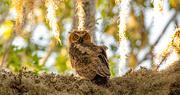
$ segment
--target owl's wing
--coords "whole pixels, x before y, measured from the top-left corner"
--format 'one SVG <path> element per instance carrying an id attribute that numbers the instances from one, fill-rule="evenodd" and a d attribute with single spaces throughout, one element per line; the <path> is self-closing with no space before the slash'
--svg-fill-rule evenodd
<path id="1" fill-rule="evenodd" d="M 109 77 L 111 75 L 109 67 L 109 61 L 107 60 L 107 56 L 106 51 L 107 47 L 105 46 L 99 46 L 99 47 L 102 51 L 101 53 L 100 51 L 98 58 L 100 59 L 99 66 L 97 68 L 97 72 L 100 76 L 105 77 Z"/>
<path id="2" fill-rule="evenodd" d="M 103 62 L 106 63 L 106 64 L 109 69 L 109 61 L 107 60 L 107 56 L 106 51 L 108 48 L 108 47 L 104 45 L 102 46 L 97 46 L 103 51 L 101 53 L 103 54 L 101 56 L 97 56 L 101 59 L 102 59 Z"/>
<path id="3" fill-rule="evenodd" d="M 90 55 L 98 55 L 96 54 L 103 51 L 98 47 L 92 43 L 88 43 L 90 44 L 75 44 L 74 47 L 78 49 L 82 54 L 86 53 Z"/>
<path id="4" fill-rule="evenodd" d="M 97 46 L 102 50 L 102 54 L 107 58 L 106 49 L 107 51 L 108 47 L 104 45 L 102 46 Z"/>
<path id="5" fill-rule="evenodd" d="M 92 64 L 90 65 L 91 67 L 89 68 L 95 68 L 92 70 L 95 70 L 97 74 L 103 77 L 108 77 L 112 74 L 110 74 L 109 66 L 109 62 L 108 62 L 106 53 L 107 47 L 105 46 L 98 46 L 92 43 L 88 43 L 90 44 L 75 44 L 75 48 L 79 50 L 78 51 L 82 53 L 83 54 L 89 55 L 89 57 L 92 61 Z"/>

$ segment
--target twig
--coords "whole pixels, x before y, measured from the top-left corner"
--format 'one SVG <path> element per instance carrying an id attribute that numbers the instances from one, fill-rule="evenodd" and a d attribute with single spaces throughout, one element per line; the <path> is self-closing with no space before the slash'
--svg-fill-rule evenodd
<path id="1" fill-rule="evenodd" d="M 150 31 L 150 30 L 153 25 L 153 20 L 152 20 L 150 25 L 149 26 L 147 30 Z"/>
<path id="2" fill-rule="evenodd" d="M 175 22 L 176 28 L 180 27 L 180 23 L 178 21 L 178 17 L 177 15 Z"/>
<path id="3" fill-rule="evenodd" d="M 7 11 L 0 14 L 1 18 L 0 19 L 0 25 L 3 24 L 9 12 L 10 8 L 9 7 L 11 6 L 7 6 L 5 3 L 1 2 L 0 1 L 0 5 L 3 10 L 3 8 L 8 9 Z M 8 2 L 11 3 L 13 1 Z"/>
<path id="4" fill-rule="evenodd" d="M 52 52 L 53 49 L 55 44 L 55 41 L 53 41 L 53 42 L 50 47 L 51 47 L 49 51 L 48 52 L 47 56 L 41 59 L 44 60 L 38 65 L 44 65 L 47 60 Z"/>
<path id="5" fill-rule="evenodd" d="M 178 13 L 177 11 L 176 11 L 167 24 L 163 30 L 163 31 L 156 41 L 154 45 L 155 46 L 159 41 L 162 37 L 166 31 L 166 30 L 171 22 L 175 20 Z"/>
<path id="6" fill-rule="evenodd" d="M 13 41 L 16 36 L 16 32 L 14 31 L 13 31 L 8 41 L 9 43 L 10 44 L 6 47 L 8 47 L 3 56 L 2 64 L 1 65 L 0 69 L 2 69 L 5 62 L 7 58 L 7 56 L 11 48 L 12 44 Z"/>
<path id="7" fill-rule="evenodd" d="M 168 56 L 164 56 L 160 63 L 156 68 L 155 70 L 157 71 L 163 62 L 166 58 Z"/>

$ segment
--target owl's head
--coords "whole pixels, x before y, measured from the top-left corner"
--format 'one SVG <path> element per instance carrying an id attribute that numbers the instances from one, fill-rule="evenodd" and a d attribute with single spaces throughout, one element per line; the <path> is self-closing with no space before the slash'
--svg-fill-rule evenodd
<path id="1" fill-rule="evenodd" d="M 91 37 L 89 33 L 87 32 L 89 31 L 84 30 L 78 31 L 80 30 L 74 30 L 70 33 L 69 40 L 69 44 L 76 43 L 76 42 L 81 43 L 91 43 Z"/>

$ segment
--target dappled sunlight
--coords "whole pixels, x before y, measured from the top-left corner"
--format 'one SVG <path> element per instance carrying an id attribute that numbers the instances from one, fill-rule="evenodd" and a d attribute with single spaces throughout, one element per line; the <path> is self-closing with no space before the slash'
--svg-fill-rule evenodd
<path id="1" fill-rule="evenodd" d="M 153 0 L 154 2 L 154 8 L 155 12 L 162 12 L 163 10 L 163 1 L 165 0 Z"/>
<path id="2" fill-rule="evenodd" d="M 153 1 L 154 5 L 154 24 L 157 25 L 159 24 L 158 20 L 160 19 L 162 14 L 163 8 L 163 4 L 164 0 L 155 0 Z"/>
<path id="3" fill-rule="evenodd" d="M 11 35 L 11 31 L 12 31 L 14 26 L 12 21 L 5 21 L 4 24 L 3 24 L 0 26 L 1 30 L 0 31 L 4 31 L 2 32 L 5 37 L 5 39 L 9 39 L 9 38 Z"/>

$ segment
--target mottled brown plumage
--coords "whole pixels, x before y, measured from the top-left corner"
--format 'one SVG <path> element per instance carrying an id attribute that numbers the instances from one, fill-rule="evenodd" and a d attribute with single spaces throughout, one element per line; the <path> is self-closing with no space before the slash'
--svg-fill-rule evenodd
<path id="1" fill-rule="evenodd" d="M 106 83 L 107 80 L 110 76 L 109 62 L 108 62 L 106 53 L 107 47 L 105 46 L 98 46 L 94 44 L 91 42 L 91 38 L 90 34 L 86 31 L 79 31 L 73 30 L 75 31 L 72 31 L 69 37 L 69 55 L 72 68 L 73 69 L 75 70 L 76 75 L 77 75 L 82 79 L 87 79 L 93 81 L 95 80 L 97 82 L 102 82 Z"/>

